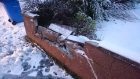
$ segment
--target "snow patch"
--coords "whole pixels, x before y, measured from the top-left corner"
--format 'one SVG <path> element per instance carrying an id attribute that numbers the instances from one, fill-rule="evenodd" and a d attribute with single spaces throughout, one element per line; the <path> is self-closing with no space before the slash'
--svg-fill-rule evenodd
<path id="1" fill-rule="evenodd" d="M 136 62 L 140 63 L 140 30 L 139 32 L 140 26 L 140 8 L 136 8 L 129 12 L 131 12 L 135 15 L 137 19 L 134 20 L 130 22 L 131 21 L 127 21 L 117 20 L 115 19 L 108 22 L 104 22 L 101 24 L 102 28 L 96 32 L 98 37 L 102 39 L 101 40 L 99 43 L 99 47 L 100 46 L 104 48 L 108 49 L 120 55 L 130 59 Z"/>
<path id="2" fill-rule="evenodd" d="M 39 65 L 40 67 L 40 62 L 44 57 L 42 55 L 43 52 L 36 47 L 33 47 L 30 43 L 26 42 L 26 40 L 24 38 L 26 34 L 24 26 L 24 23 L 20 23 L 14 26 L 9 23 L 5 18 L 7 18 L 7 14 L 4 14 L 4 16 L 1 10 L 0 12 L 0 70 L 0 75 L 1 77 L 1 73 L 7 74 L 20 75 L 28 75 L 35 76 L 37 71 L 41 69 L 38 69 Z M 59 68 L 56 64 L 52 66 L 56 66 L 55 68 L 51 68 L 50 71 L 51 72 L 55 72 L 59 74 L 55 77 L 60 77 L 66 79 L 74 79 L 68 74 L 66 77 L 65 74 L 67 74 L 64 70 L 60 68 Z M 44 72 L 45 74 L 49 73 L 50 75 L 54 75 L 54 73 Z M 0 9 L 3 8 L 1 2 L 0 4 Z M 46 56 L 45 54 L 45 59 L 49 59 L 47 55 Z M 5 22 L 5 24 L 2 23 Z"/>
<path id="3" fill-rule="evenodd" d="M 49 29 L 50 29 L 63 35 L 67 37 L 73 32 L 71 31 L 66 29 L 58 25 L 54 24 L 50 24 Z"/>
<path id="4" fill-rule="evenodd" d="M 89 39 L 87 37 L 83 36 L 77 36 L 71 35 L 66 39 L 73 41 L 81 43 L 86 43 L 84 42 L 89 41 Z"/>

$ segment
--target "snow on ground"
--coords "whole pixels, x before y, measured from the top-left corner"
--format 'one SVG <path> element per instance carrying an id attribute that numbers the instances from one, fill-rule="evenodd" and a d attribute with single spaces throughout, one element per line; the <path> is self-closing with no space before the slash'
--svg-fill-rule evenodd
<path id="1" fill-rule="evenodd" d="M 137 18 L 132 21 L 127 21 L 117 20 L 115 19 L 108 22 L 104 22 L 100 24 L 101 28 L 97 31 L 97 35 L 101 40 L 99 44 L 100 46 L 110 50 L 116 53 L 132 60 L 136 62 L 140 63 L 140 6 L 139 4 L 136 8 L 136 9 L 129 11 L 133 14 L 131 15 L 136 17 Z"/>
<path id="2" fill-rule="evenodd" d="M 1 23 L 5 24 L 5 22 L 8 18 L 8 15 L 5 10 L 4 6 L 0 1 L 0 22 L 1 20 L 0 25 Z"/>
<path id="3" fill-rule="evenodd" d="M 25 34 L 24 24 L 22 23 L 18 24 L 14 26 L 7 22 L 8 18 L 8 17 L 4 9 L 4 8 L 0 2 L 0 5 L 0 40 L 0 73 L 5 74 L 19 75 L 28 76 L 32 76 L 36 77 L 41 76 L 47 76 L 52 79 L 59 79 L 57 78 L 66 79 L 74 79 L 62 69 L 54 63 L 52 59 L 49 59 L 47 55 L 46 55 L 40 50 L 38 48 L 27 42 L 26 41 L 24 37 L 25 37 L 26 33 Z"/>

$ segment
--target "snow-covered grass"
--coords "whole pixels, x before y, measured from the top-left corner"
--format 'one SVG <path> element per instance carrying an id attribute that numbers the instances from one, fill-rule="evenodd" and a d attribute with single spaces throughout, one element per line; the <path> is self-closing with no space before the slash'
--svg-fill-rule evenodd
<path id="1" fill-rule="evenodd" d="M 55 77 L 55 78 L 60 77 L 58 78 L 71 79 L 73 78 L 68 74 L 56 64 L 54 63 L 52 59 L 49 59 L 47 55 L 46 55 L 40 50 L 36 47 L 32 45 L 33 44 L 27 42 L 24 37 L 25 37 L 26 33 L 25 31 L 24 24 L 22 23 L 20 23 L 14 26 L 7 22 L 8 18 L 8 17 L 2 4 L 0 2 L 0 10 L 1 8 L 0 15 L 0 73 L 7 74 L 19 75 L 32 76 L 37 76 L 42 73 L 43 75 L 44 76 L 51 75 Z M 45 69 L 48 69 L 46 72 Z M 43 67 L 42 65 L 43 62 Z M 44 64 L 45 62 L 45 66 Z M 40 71 L 42 72 L 39 72 Z"/>
<path id="2" fill-rule="evenodd" d="M 100 37 L 101 41 L 99 43 L 100 46 L 110 50 L 120 55 L 130 59 L 136 62 L 140 63 L 140 5 L 139 5 L 136 7 L 137 8 L 130 11 L 132 15 L 133 16 L 136 18 L 132 20 L 128 21 L 119 20 L 115 19 L 109 20 L 111 21 L 101 23 L 101 28 L 96 32 L 99 39 Z"/>

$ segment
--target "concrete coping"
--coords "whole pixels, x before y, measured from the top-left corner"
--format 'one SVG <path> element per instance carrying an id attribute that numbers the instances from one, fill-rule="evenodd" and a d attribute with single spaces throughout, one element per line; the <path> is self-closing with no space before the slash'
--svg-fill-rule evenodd
<path id="1" fill-rule="evenodd" d="M 85 43 L 92 45 L 96 47 L 99 47 L 99 42 L 94 40 L 90 40 L 92 41 L 86 41 Z"/>
<path id="2" fill-rule="evenodd" d="M 29 12 L 24 12 L 26 13 L 21 13 L 28 16 L 34 18 L 39 16 L 40 15 Z"/>

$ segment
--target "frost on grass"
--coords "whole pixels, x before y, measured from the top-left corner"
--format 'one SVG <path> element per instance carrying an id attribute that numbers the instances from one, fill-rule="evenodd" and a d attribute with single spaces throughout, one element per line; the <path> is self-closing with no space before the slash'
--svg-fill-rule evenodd
<path id="1" fill-rule="evenodd" d="M 140 26 L 139 28 L 140 24 L 140 5 L 136 5 L 138 6 L 134 9 L 130 10 L 131 14 L 137 18 L 131 21 L 127 21 L 115 19 L 111 19 L 109 22 L 103 21 L 105 22 L 101 23 L 102 28 L 97 31 L 97 36 L 102 40 L 99 43 L 100 46 L 112 51 L 113 51 L 113 52 L 125 57 L 134 61 L 140 63 L 140 52 L 139 54 L 140 50 L 140 30 L 139 32 Z"/>

